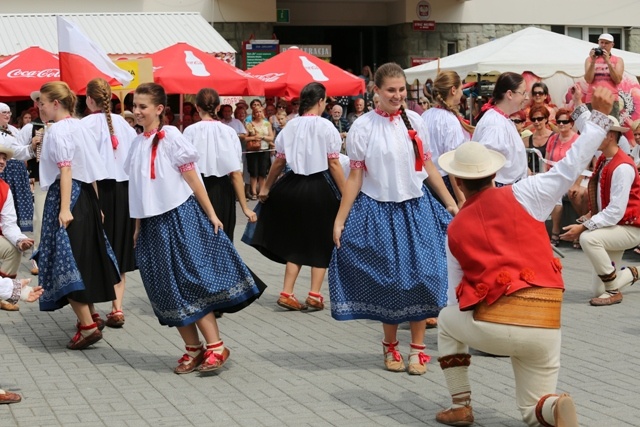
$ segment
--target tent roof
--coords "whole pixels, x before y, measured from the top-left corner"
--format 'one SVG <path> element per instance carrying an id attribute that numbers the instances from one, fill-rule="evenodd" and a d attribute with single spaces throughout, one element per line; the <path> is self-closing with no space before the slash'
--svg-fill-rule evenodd
<path id="1" fill-rule="evenodd" d="M 78 24 L 84 33 L 98 44 L 110 55 L 140 55 L 152 53 L 182 41 L 208 53 L 235 53 L 233 47 L 198 13 L 88 13 L 86 14 L 59 14 Z M 0 14 L 0 57 L 12 55 L 31 46 L 37 46 L 54 53 L 58 52 L 56 24 L 56 14 Z"/>
<path id="2" fill-rule="evenodd" d="M 595 44 L 534 27 L 529 27 L 512 34 L 440 59 L 439 66 L 441 71 L 450 70 L 456 71 L 463 79 L 470 73 L 504 72 L 508 71 L 520 73 L 528 71 L 543 79 L 556 73 L 561 72 L 575 78 L 584 76 L 584 61 Z M 438 71 L 438 60 L 404 70 L 409 83 L 417 80 L 424 82 L 429 78 L 434 79 Z M 625 71 L 637 76 L 640 75 L 640 54 L 614 49 L 611 53 L 624 59 L 625 63 Z"/>

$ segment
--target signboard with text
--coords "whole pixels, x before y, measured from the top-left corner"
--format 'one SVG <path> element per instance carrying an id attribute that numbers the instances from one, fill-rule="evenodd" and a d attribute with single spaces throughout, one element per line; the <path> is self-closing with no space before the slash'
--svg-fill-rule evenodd
<path id="1" fill-rule="evenodd" d="M 332 54 L 332 45 L 292 45 L 287 44 L 287 45 L 280 45 L 280 51 L 283 52 L 294 46 L 305 52 L 320 58 L 325 59 L 330 59 Z"/>
<path id="2" fill-rule="evenodd" d="M 251 40 L 243 42 L 243 64 L 245 70 L 249 69 L 280 53 L 279 40 Z"/>
<path id="3" fill-rule="evenodd" d="M 411 60 L 411 67 L 427 63 L 439 59 L 436 57 L 412 57 Z"/>
<path id="4" fill-rule="evenodd" d="M 416 31 L 435 31 L 435 21 L 419 21 L 415 20 L 417 21 L 413 21 L 413 30 Z"/>

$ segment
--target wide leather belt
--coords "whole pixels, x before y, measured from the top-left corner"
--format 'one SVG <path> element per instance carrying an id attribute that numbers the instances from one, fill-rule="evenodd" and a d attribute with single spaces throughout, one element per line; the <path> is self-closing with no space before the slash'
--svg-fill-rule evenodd
<path id="1" fill-rule="evenodd" d="M 474 309 L 474 320 L 519 326 L 555 329 L 559 329 L 561 325 L 561 309 L 563 294 L 563 289 L 530 287 L 515 292 L 509 295 L 504 295 L 490 306 L 483 301 L 477 304 Z"/>

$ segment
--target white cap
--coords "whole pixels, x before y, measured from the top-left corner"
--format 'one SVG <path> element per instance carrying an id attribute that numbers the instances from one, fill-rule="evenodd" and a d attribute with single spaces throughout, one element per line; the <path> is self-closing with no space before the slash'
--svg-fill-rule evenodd
<path id="1" fill-rule="evenodd" d="M 127 118 L 135 118 L 134 114 L 130 111 L 129 110 L 125 110 L 124 113 L 124 117 Z"/>
<path id="2" fill-rule="evenodd" d="M 612 35 L 608 33 L 604 33 L 599 36 L 598 40 L 604 40 L 610 42 L 614 42 L 614 39 Z"/>
<path id="3" fill-rule="evenodd" d="M 33 91 L 32 93 L 31 91 L 30 98 L 33 100 L 31 101 L 37 102 L 41 95 L 40 91 Z"/>

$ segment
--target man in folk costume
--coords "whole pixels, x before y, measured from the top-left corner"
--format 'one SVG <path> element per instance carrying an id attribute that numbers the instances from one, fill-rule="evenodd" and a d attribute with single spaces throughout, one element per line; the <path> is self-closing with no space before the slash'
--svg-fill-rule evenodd
<path id="1" fill-rule="evenodd" d="M 618 272 L 616 267 L 621 261 L 624 251 L 640 244 L 640 178 L 633 159 L 617 146 L 621 135 L 630 129 L 619 126 L 617 119 L 610 117 L 614 124 L 610 129 L 600 147 L 601 154 L 598 159 L 588 186 L 590 212 L 579 219 L 580 224 L 573 224 L 563 228 L 567 231 L 560 238 L 567 240 L 579 238 L 583 250 L 589 259 L 594 269 L 593 282 L 594 297 L 589 301 L 592 306 L 605 306 L 620 303 L 623 298 L 620 288 L 634 283 L 638 278 L 637 268 L 631 266 Z"/>
<path id="2" fill-rule="evenodd" d="M 21 252 L 30 248 L 33 244 L 33 240 L 28 238 L 20 230 L 17 224 L 17 217 L 13 199 L 13 195 L 8 184 L 4 180 L 0 179 L 0 277 L 15 278 L 20 264 L 21 256 Z M 0 172 L 4 171 L 8 160 L 13 156 L 13 150 L 5 146 L 0 144 Z M 15 303 L 7 300 L 0 300 L 0 306 L 3 310 L 12 311 L 16 311 L 20 308 Z"/>
<path id="3" fill-rule="evenodd" d="M 493 182 L 496 173 L 505 163 L 505 156 L 476 142 L 467 142 L 438 158 L 441 168 L 454 178 L 467 200 L 449 226 L 447 255 L 450 290 L 454 290 L 459 303 L 449 305 L 440 312 L 438 343 L 440 362 L 452 400 L 451 407 L 438 413 L 435 420 L 446 425 L 465 426 L 474 423 L 468 369 L 470 365 L 469 346 L 488 353 L 511 357 L 516 385 L 516 401 L 524 421 L 530 426 L 578 427 L 575 405 L 570 395 L 555 395 L 560 365 L 560 349 L 561 345 L 560 320 L 563 286 L 560 261 L 554 257 L 545 228 L 545 221 L 556 203 L 567 191 L 590 161 L 612 123 L 607 116 L 615 97 L 605 89 L 597 89 L 593 98 L 594 113 L 583 112 L 585 124 L 582 134 L 564 159 L 557 163 L 551 171 L 526 178 L 512 185 L 495 189 Z M 576 87 L 576 97 L 582 95 Z"/>

